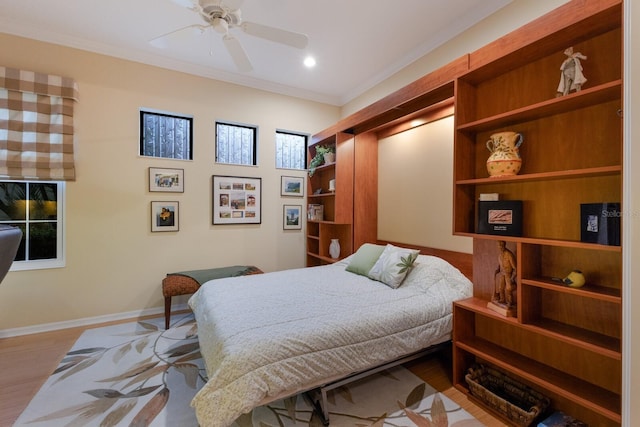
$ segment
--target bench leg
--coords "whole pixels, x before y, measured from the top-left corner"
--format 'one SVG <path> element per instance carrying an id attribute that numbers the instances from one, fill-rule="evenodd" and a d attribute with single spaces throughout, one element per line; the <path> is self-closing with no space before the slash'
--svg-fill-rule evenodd
<path id="1" fill-rule="evenodd" d="M 171 302 L 172 296 L 167 296 L 169 297 L 165 297 L 165 329 L 169 329 L 170 324 L 171 308 Z"/>

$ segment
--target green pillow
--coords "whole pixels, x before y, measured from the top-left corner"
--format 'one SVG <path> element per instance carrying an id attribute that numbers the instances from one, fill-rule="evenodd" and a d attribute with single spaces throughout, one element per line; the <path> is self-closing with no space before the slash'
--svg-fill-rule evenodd
<path id="1" fill-rule="evenodd" d="M 385 248 L 385 246 L 366 243 L 359 248 L 346 268 L 347 271 L 360 275 L 367 276 L 371 268 L 373 267 Z"/>

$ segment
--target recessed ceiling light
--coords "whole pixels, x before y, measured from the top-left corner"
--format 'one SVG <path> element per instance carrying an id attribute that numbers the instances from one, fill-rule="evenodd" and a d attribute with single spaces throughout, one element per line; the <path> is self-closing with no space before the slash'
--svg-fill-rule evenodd
<path id="1" fill-rule="evenodd" d="M 304 60 L 304 64 L 306 67 L 311 68 L 315 66 L 316 64 L 316 59 L 310 56 L 307 56 Z"/>

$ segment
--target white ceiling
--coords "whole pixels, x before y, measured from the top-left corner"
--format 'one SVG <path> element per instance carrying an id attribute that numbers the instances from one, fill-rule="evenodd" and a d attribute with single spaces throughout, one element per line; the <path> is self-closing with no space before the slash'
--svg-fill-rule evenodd
<path id="1" fill-rule="evenodd" d="M 210 31 L 200 34 L 186 31 L 166 49 L 159 49 L 149 44 L 149 40 L 182 27 L 204 23 L 197 13 L 179 5 L 183 0 L 0 0 L 0 32 L 7 33 L 145 63 L 216 79 L 341 106 L 513 0 L 352 0 L 244 0 L 241 9 L 243 21 L 254 22 L 306 34 L 309 39 L 308 47 L 301 50 L 247 35 L 238 27 L 229 31 L 243 46 L 253 64 L 253 72 L 239 73 L 222 43 L 220 34 Z M 306 69 L 301 62 L 309 54 L 317 59 L 317 67 Z"/>

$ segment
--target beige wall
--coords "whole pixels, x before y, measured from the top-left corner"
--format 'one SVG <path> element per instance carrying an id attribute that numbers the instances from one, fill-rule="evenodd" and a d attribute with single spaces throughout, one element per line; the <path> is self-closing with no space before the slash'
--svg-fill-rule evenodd
<path id="1" fill-rule="evenodd" d="M 274 133 L 277 128 L 312 134 L 335 123 L 339 117 L 339 108 L 269 93 L 117 59 L 0 34 L 0 63 L 5 66 L 73 77 L 79 83 L 80 99 L 76 107 L 77 145 L 76 157 L 77 181 L 67 183 L 66 224 L 66 268 L 10 272 L 0 287 L 0 330 L 121 313 L 133 313 L 162 306 L 161 281 L 167 272 L 237 264 L 254 264 L 267 271 L 304 267 L 304 231 L 282 231 L 283 204 L 304 204 L 303 198 L 280 198 L 280 175 L 305 176 L 305 172 L 275 169 Z M 141 107 L 194 115 L 194 161 L 183 161 L 144 158 L 137 155 L 139 136 L 139 111 Z M 262 225 L 211 226 L 211 178 L 212 174 L 262 177 Z M 216 119 L 259 125 L 258 167 L 215 165 L 214 160 L 214 123 Z M 149 166 L 183 168 L 185 172 L 185 193 L 148 193 L 148 170 Z M 180 232 L 150 233 L 150 204 L 151 200 L 178 201 L 180 205 Z M 185 297 L 176 299 L 178 304 L 186 302 Z"/>
<path id="2" fill-rule="evenodd" d="M 468 253 L 473 253 L 472 238 L 452 236 L 453 180 L 453 115 L 380 140 L 378 147 L 378 238 L 382 240 L 393 241 Z"/>
<path id="3" fill-rule="evenodd" d="M 342 116 L 345 117 L 433 71 L 468 53 L 474 51 L 529 22 L 567 2 L 569 0 L 546 0 L 542 1 L 524 0 L 513 0 L 511 3 L 455 38 L 404 68 L 380 84 L 344 105 L 342 111 Z"/>

